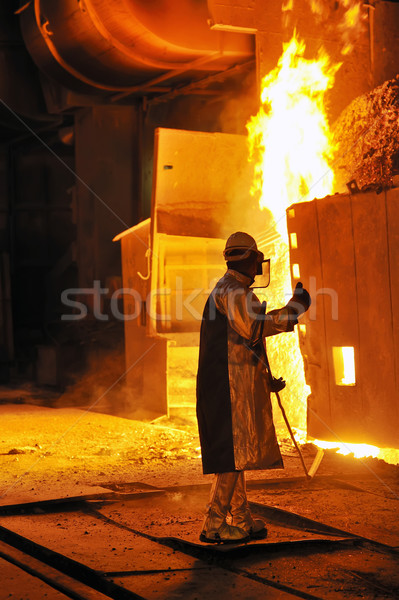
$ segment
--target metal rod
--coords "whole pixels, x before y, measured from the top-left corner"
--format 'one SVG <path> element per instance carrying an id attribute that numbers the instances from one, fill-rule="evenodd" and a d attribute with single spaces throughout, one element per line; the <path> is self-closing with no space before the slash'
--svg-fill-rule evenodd
<path id="1" fill-rule="evenodd" d="M 276 397 L 285 422 L 291 438 L 298 453 L 307 479 L 311 479 L 311 476 L 310 476 L 306 466 L 304 460 L 302 453 L 297 443 L 294 435 L 291 428 L 283 406 L 281 402 L 280 396 L 278 392 L 275 392 Z"/>

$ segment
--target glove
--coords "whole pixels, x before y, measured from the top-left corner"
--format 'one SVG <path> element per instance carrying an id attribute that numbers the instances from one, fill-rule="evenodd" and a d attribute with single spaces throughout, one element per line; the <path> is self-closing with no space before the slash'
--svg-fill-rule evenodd
<path id="1" fill-rule="evenodd" d="M 270 387 L 272 392 L 277 392 L 277 393 L 286 387 L 286 381 L 281 377 L 278 379 L 272 376 L 271 379 L 270 383 Z"/>
<path id="2" fill-rule="evenodd" d="M 298 317 L 308 310 L 311 303 L 311 298 L 308 291 L 304 288 L 302 283 L 298 282 L 295 289 L 292 297 L 287 304 L 286 307 L 291 311 Z"/>

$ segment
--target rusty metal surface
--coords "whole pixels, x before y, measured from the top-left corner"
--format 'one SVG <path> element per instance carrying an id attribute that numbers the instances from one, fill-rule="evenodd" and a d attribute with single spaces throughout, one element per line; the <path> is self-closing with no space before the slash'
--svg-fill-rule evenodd
<path id="1" fill-rule="evenodd" d="M 357 315 L 357 291 L 356 268 L 352 235 L 351 198 L 344 195 L 340 196 L 336 195 L 316 204 L 318 224 L 322 278 L 316 281 L 316 289 L 330 288 L 331 292 L 321 293 L 324 305 L 324 321 L 329 379 L 323 383 L 329 387 L 331 424 L 332 429 L 347 440 L 353 439 L 354 429 L 360 429 L 362 425 L 363 410 L 361 386 L 365 380 L 357 375 L 357 386 L 338 386 L 335 382 L 332 347 L 355 346 L 357 353 L 359 348 L 359 319 Z M 315 320 L 319 321 L 319 315 L 314 313 Z M 313 321 L 309 325 L 309 331 L 312 331 Z M 350 406 L 350 418 L 347 412 Z"/>
<path id="2" fill-rule="evenodd" d="M 379 194 L 358 194 L 352 197 L 353 225 L 353 240 L 355 257 L 359 329 L 359 376 L 361 387 L 364 436 L 376 429 L 375 438 L 379 445 L 385 444 L 394 447 L 399 446 L 397 402 L 399 387 L 395 379 L 393 321 L 397 307 L 392 304 L 391 290 L 396 284 L 397 275 L 391 283 L 388 228 L 386 210 L 391 201 L 390 192 Z"/>
<path id="3" fill-rule="evenodd" d="M 305 360 L 306 377 L 312 391 L 308 407 L 308 433 L 323 439 L 343 439 L 349 442 L 367 443 L 390 447 L 397 447 L 399 418 L 397 406 L 398 390 L 398 319 L 396 310 L 398 297 L 397 269 L 399 225 L 398 190 L 390 190 L 379 195 L 372 193 L 352 195 L 337 195 L 308 203 L 297 204 L 288 209 L 288 232 L 297 234 L 298 248 L 290 248 L 291 263 L 299 264 L 301 281 L 313 291 L 314 301 L 312 308 L 303 320 L 306 325 L 306 333 L 300 334 L 301 349 Z M 353 346 L 355 354 L 356 385 L 336 385 L 332 352 L 333 346 Z"/>
<path id="4" fill-rule="evenodd" d="M 391 302 L 393 312 L 392 329 L 393 334 L 394 370 L 393 376 L 396 382 L 396 385 L 399 390 L 399 317 L 398 313 L 399 301 L 399 280 L 398 276 L 399 254 L 399 189 L 396 188 L 389 191 L 387 206 L 387 231 L 389 247 L 389 259 Z M 396 413 L 397 423 L 399 420 L 399 409 L 396 395 Z"/>
<path id="5" fill-rule="evenodd" d="M 318 318 L 310 320 L 310 311 L 306 312 L 301 318 L 301 325 L 298 332 L 300 345 L 304 361 L 306 383 L 311 386 L 311 395 L 308 399 L 308 430 L 321 437 L 326 436 L 327 432 L 321 423 L 330 421 L 330 415 L 329 364 L 327 358 L 327 352 L 326 333 L 324 325 L 324 296 L 312 294 L 312 314 L 317 314 Z M 297 205 L 287 211 L 287 222 L 289 234 L 296 233 L 297 237 L 298 248 L 290 248 L 291 265 L 299 263 L 301 280 L 306 288 L 310 289 L 310 276 L 314 277 L 316 282 L 322 282 L 322 270 L 319 241 L 318 217 L 315 203 L 310 202 L 300 205 L 298 214 Z"/>

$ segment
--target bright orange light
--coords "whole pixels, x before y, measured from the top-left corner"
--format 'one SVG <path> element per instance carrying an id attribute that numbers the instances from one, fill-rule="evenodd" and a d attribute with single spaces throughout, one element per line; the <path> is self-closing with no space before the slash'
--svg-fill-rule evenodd
<path id="1" fill-rule="evenodd" d="M 372 445 L 364 444 L 360 444 L 333 442 L 324 441 L 315 439 L 317 440 L 312 440 L 312 443 L 321 448 L 326 449 L 337 449 L 337 454 L 348 455 L 352 453 L 356 458 L 369 457 L 378 457 L 380 450 L 378 447 Z"/>
<path id="2" fill-rule="evenodd" d="M 353 50 L 356 39 L 358 38 L 364 26 L 364 24 L 367 14 L 363 7 L 364 3 L 363 0 L 341 0 L 345 12 L 342 20 L 338 28 L 341 32 L 344 44 L 342 50 L 342 55 L 347 55 Z"/>
<path id="3" fill-rule="evenodd" d="M 284 45 L 284 50 L 276 68 L 262 80 L 261 107 L 257 115 L 251 118 L 247 125 L 251 158 L 256 160 L 253 193 L 260 193 L 260 207 L 269 209 L 273 213 L 279 233 L 286 239 L 285 210 L 291 203 L 310 200 L 316 197 L 323 197 L 332 192 L 334 176 L 328 162 L 332 157 L 333 146 L 328 123 L 324 108 L 325 93 L 333 84 L 335 74 L 340 65 L 331 65 L 327 55 L 321 51 L 317 60 L 305 59 L 305 44 L 294 36 L 290 42 Z"/>
<path id="4" fill-rule="evenodd" d="M 337 19 L 336 27 L 341 36 L 342 44 L 341 51 L 342 55 L 348 55 L 354 48 L 356 41 L 364 30 L 365 24 L 367 17 L 367 10 L 372 10 L 375 8 L 370 4 L 366 4 L 361 0 L 339 0 L 333 9 L 332 3 L 325 2 L 325 0 L 309 0 L 311 10 L 319 23 L 327 23 L 332 18 Z"/>
<path id="5" fill-rule="evenodd" d="M 356 384 L 355 363 L 354 347 L 347 346 L 345 347 L 333 347 L 333 362 L 335 374 L 335 384 L 344 386 L 348 385 L 351 386 Z"/>
<path id="6" fill-rule="evenodd" d="M 276 68 L 263 78 L 262 82 L 260 111 L 247 123 L 250 157 L 255 163 L 255 174 L 252 193 L 259 196 L 260 206 L 272 212 L 275 227 L 282 238 L 273 244 L 273 278 L 267 294 L 268 308 L 284 305 L 291 294 L 291 280 L 285 210 L 295 202 L 311 200 L 315 197 L 323 197 L 333 192 L 334 175 L 329 165 L 333 149 L 332 141 L 324 106 L 325 93 L 332 87 L 335 74 L 340 65 L 332 65 L 326 53 L 320 52 L 315 61 L 305 58 L 305 44 L 294 35 L 290 42 L 283 46 L 283 53 Z M 306 425 L 306 400 L 310 390 L 305 381 L 302 357 L 299 348 L 297 333 L 292 333 L 278 339 L 270 338 L 268 345 L 272 368 L 278 376 L 283 376 L 288 381 L 287 392 L 291 401 L 286 409 L 294 424 L 304 429 Z M 299 277 L 299 265 L 292 276 Z"/>
<path id="7" fill-rule="evenodd" d="M 399 464 L 399 449 L 387 448 L 379 448 L 373 445 L 339 441 L 327 441 L 308 438 L 306 430 L 295 428 L 295 437 L 298 443 L 303 444 L 309 442 L 320 448 L 327 450 L 335 450 L 338 454 L 345 455 L 353 454 L 355 458 L 365 458 L 370 457 L 377 458 L 391 464 Z"/>
<path id="8" fill-rule="evenodd" d="M 284 46 L 283 53 L 276 68 L 262 80 L 260 112 L 247 123 L 250 157 L 255 163 L 255 174 L 252 193 L 259 195 L 260 206 L 270 211 L 274 219 L 274 224 L 281 237 L 273 243 L 273 278 L 267 292 L 268 309 L 284 305 L 291 294 L 291 276 L 285 210 L 294 202 L 307 201 L 334 193 L 334 176 L 329 164 L 334 150 L 324 106 L 326 92 L 333 86 L 335 75 L 341 64 L 332 65 L 325 53 L 320 53 L 316 60 L 305 59 L 305 44 L 295 36 Z M 310 390 L 305 381 L 302 356 L 300 352 L 297 333 L 268 338 L 268 348 L 273 373 L 287 380 L 287 390 L 281 394 L 290 400 L 285 406 L 288 415 L 295 427 L 298 441 L 305 442 L 307 400 Z M 399 463 L 399 449 L 382 449 L 366 444 L 339 443 L 314 440 L 314 444 L 322 448 L 338 448 L 338 452 L 345 454 L 353 453 L 356 458 L 371 456 L 380 458 L 393 464 Z M 340 385 L 352 385 L 356 384 L 354 347 L 339 347 Z M 361 17 L 360 0 L 343 0 L 347 19 L 352 21 L 353 28 Z M 293 248 L 300 243 L 295 236 L 290 239 Z M 306 335 L 306 328 L 302 327 L 302 335 Z"/>
<path id="9" fill-rule="evenodd" d="M 315 439 L 310 441 L 316 446 L 325 449 L 336 449 L 338 454 L 347 455 L 353 453 L 355 458 L 366 458 L 370 457 L 377 458 L 391 464 L 399 464 L 399 449 L 387 448 L 379 448 L 373 445 L 365 444 L 359 444 L 339 442 L 329 442 Z"/>

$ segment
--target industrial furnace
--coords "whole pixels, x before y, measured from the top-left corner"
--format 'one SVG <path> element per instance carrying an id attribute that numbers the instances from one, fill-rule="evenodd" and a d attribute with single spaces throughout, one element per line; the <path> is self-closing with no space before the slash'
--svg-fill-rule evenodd
<path id="1" fill-rule="evenodd" d="M 378 192 L 336 195 L 303 203 L 294 204 L 287 210 L 292 280 L 294 284 L 300 279 L 309 290 L 313 299 L 312 307 L 301 321 L 299 332 L 300 347 L 304 358 L 306 380 L 312 389 L 308 402 L 308 433 L 316 438 L 335 441 L 340 440 L 397 448 L 399 443 L 399 282 L 398 275 L 399 253 L 399 188 Z"/>

